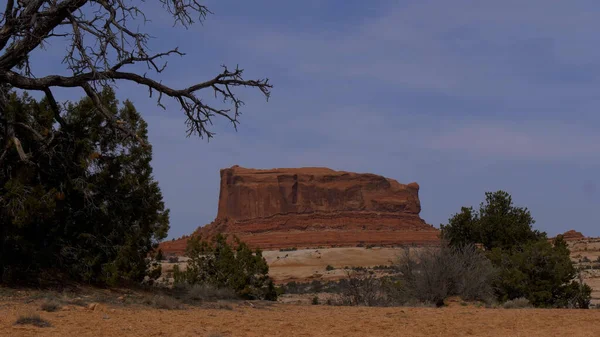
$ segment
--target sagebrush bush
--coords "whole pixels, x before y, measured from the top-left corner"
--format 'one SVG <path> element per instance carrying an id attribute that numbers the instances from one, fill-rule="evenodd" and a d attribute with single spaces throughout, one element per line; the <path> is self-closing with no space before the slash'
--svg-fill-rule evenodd
<path id="1" fill-rule="evenodd" d="M 435 303 L 437 305 L 443 305 L 443 300 L 450 296 L 458 296 L 465 300 L 479 300 L 488 302 L 492 300 L 494 295 L 492 284 L 494 279 L 495 271 L 491 263 L 481 251 L 471 244 L 460 247 L 450 247 L 443 243 L 440 248 L 425 248 L 418 250 L 412 256 L 407 248 L 398 260 L 396 267 L 399 273 L 400 286 L 397 288 L 401 296 L 407 300 L 415 299 L 421 302 Z"/>
<path id="2" fill-rule="evenodd" d="M 502 304 L 503 309 L 515 309 L 530 308 L 531 304 L 527 298 L 521 297 L 522 298 L 518 298 L 511 300 L 509 300 Z"/>
<path id="3" fill-rule="evenodd" d="M 163 295 L 156 295 L 146 301 L 146 303 L 154 307 L 159 309 L 172 310 L 181 309 L 182 307 L 181 303 L 172 297 Z"/>
<path id="4" fill-rule="evenodd" d="M 14 324 L 17 325 L 32 325 L 38 327 L 50 327 L 52 326 L 50 322 L 42 318 L 39 314 L 35 313 L 25 313 L 27 314 L 23 314 L 18 317 Z"/>
<path id="5" fill-rule="evenodd" d="M 54 312 L 59 310 L 61 306 L 59 302 L 55 300 L 51 299 L 46 299 L 41 305 L 41 310 L 48 312 Z"/>
<path id="6" fill-rule="evenodd" d="M 186 297 L 191 300 L 198 301 L 209 301 L 220 300 L 237 299 L 238 297 L 233 289 L 225 288 L 218 288 L 212 285 L 208 284 L 198 284 L 189 286 Z"/>

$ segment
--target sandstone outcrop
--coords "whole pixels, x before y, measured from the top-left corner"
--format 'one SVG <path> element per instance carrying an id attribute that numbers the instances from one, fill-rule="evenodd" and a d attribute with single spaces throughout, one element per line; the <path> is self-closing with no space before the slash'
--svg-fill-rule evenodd
<path id="1" fill-rule="evenodd" d="M 582 233 L 574 230 L 570 230 L 562 234 L 564 239 L 568 241 L 584 239 L 585 237 Z"/>
<path id="2" fill-rule="evenodd" d="M 331 170 L 326 168 L 306 168 L 259 170 L 234 166 L 222 170 L 217 218 L 210 224 L 198 229 L 194 235 L 210 236 L 220 233 L 235 234 L 252 246 L 267 249 L 298 247 L 375 245 L 419 244 L 434 243 L 438 241 L 438 230 L 427 224 L 419 216 L 421 207 L 418 195 L 419 187 L 417 183 L 404 184 L 375 174 L 362 174 Z M 163 243 L 163 250 L 169 252 L 182 252 L 185 245 L 184 240 Z"/>

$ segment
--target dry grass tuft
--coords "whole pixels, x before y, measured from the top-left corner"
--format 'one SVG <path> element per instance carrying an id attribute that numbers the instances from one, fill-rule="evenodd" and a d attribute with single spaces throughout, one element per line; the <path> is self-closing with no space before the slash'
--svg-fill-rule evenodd
<path id="1" fill-rule="evenodd" d="M 39 314 L 35 313 L 26 313 L 28 314 L 24 314 L 20 315 L 14 324 L 17 325 L 32 325 L 38 327 L 50 327 L 52 326 L 50 322 L 42 318 Z"/>
<path id="2" fill-rule="evenodd" d="M 57 311 L 61 308 L 61 304 L 57 301 L 53 299 L 46 299 L 41 305 L 41 310 L 48 312 L 53 312 Z"/>
<path id="3" fill-rule="evenodd" d="M 507 301 L 503 304 L 503 308 L 506 309 L 519 309 L 530 308 L 532 307 L 528 299 L 522 297 L 520 298 L 519 298 Z"/>

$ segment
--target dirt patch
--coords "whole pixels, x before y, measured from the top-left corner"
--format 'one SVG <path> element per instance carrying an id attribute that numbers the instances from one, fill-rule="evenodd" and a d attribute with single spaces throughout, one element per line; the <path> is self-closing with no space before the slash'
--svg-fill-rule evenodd
<path id="1" fill-rule="evenodd" d="M 105 311 L 86 310 L 51 312 L 39 312 L 40 316 L 51 323 L 52 327 L 42 328 L 14 325 L 15 321 L 21 312 L 36 312 L 40 305 L 35 303 L 0 302 L 7 306 L 0 306 L 0 331 L 7 336 L 186 336 L 205 336 L 220 334 L 224 336 L 425 336 L 594 336 L 600 335 L 600 310 L 546 310 L 526 309 L 522 310 L 484 309 L 458 306 L 440 309 L 428 308 L 383 308 L 289 305 L 279 304 L 265 307 L 248 305 L 243 302 L 233 306 L 233 310 L 221 310 L 192 308 L 174 311 L 132 307 L 110 307 Z"/>

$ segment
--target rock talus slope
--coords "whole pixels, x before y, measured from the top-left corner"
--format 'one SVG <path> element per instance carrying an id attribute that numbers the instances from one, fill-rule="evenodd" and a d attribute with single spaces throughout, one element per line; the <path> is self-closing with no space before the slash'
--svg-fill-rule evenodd
<path id="1" fill-rule="evenodd" d="M 234 234 L 252 246 L 267 249 L 291 247 L 342 246 L 354 246 L 362 244 L 389 245 L 413 243 L 418 244 L 435 243 L 438 239 L 438 231 L 419 217 L 421 207 L 418 195 L 419 187 L 417 183 L 404 184 L 375 174 L 360 174 L 321 168 L 294 168 L 263 170 L 251 169 L 234 166 L 221 171 L 219 203 L 217 218 L 210 224 L 198 229 L 194 235 L 210 236 L 220 233 Z M 181 251 L 186 243 L 176 241 L 163 243 L 163 251 Z"/>

